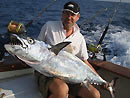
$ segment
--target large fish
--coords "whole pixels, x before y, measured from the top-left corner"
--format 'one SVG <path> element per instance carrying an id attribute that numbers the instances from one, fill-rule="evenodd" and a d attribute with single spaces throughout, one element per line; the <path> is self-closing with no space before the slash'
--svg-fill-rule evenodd
<path id="1" fill-rule="evenodd" d="M 87 65 L 81 60 L 77 57 L 72 54 L 65 51 L 64 50 L 63 48 L 69 44 L 71 43 L 69 42 L 63 42 L 58 44 L 54 46 L 51 46 L 46 44 L 42 41 L 40 41 L 33 39 L 29 37 L 21 38 L 18 36 L 14 34 L 11 37 L 11 43 L 5 45 L 6 50 L 13 55 L 17 56 L 19 59 L 23 61 L 27 64 L 32 67 L 36 70 L 45 75 L 49 77 L 57 77 L 64 80 L 65 81 L 71 83 L 82 83 L 88 88 L 89 88 L 88 83 L 94 84 L 101 85 L 105 86 L 110 92 L 113 98 L 115 98 L 113 91 L 113 85 L 115 85 L 116 78 L 115 80 L 114 80 L 110 83 L 106 81 L 103 79 Z"/>

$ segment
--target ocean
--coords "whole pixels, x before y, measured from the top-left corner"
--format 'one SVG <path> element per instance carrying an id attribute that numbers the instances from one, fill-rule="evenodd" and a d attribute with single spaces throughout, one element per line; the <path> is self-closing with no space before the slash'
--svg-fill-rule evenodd
<path id="1" fill-rule="evenodd" d="M 25 25 L 33 19 L 40 13 L 42 13 L 40 15 L 27 30 L 28 35 L 36 38 L 38 35 L 42 26 L 48 21 L 53 21 L 60 20 L 61 18 L 63 6 L 65 3 L 69 1 L 70 0 L 58 0 L 43 13 L 42 12 L 49 4 L 53 2 L 53 0 L 0 0 L 0 34 L 3 35 L 7 33 L 8 32 L 7 27 L 8 29 L 8 25 L 11 20 L 24 23 Z M 107 61 L 114 62 L 112 63 L 118 64 L 125 67 L 130 68 L 130 2 L 121 2 L 119 7 L 113 18 L 112 22 L 110 25 L 106 35 L 104 39 L 100 49 L 104 49 L 106 56 Z M 96 45 L 100 38 L 105 28 L 108 24 L 109 23 L 109 19 L 111 18 L 115 8 L 117 7 L 117 4 L 119 0 L 104 0 L 100 1 L 90 0 L 72 0 L 77 2 L 80 6 L 81 11 L 80 14 L 80 18 L 77 24 L 80 25 L 85 21 L 88 20 L 88 22 L 81 27 L 81 32 L 84 36 L 86 41 L 86 44 L 89 45 L 90 43 L 94 43 Z M 102 53 L 98 53 L 96 58 L 103 59 Z M 92 55 L 90 51 L 88 55 Z M 101 11 L 105 9 L 108 9 L 105 11 Z"/>

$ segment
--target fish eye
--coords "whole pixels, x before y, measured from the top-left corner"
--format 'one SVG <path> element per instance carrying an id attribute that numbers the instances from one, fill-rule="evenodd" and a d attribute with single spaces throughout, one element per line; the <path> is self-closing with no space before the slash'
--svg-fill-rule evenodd
<path id="1" fill-rule="evenodd" d="M 28 37 L 27 39 L 29 44 L 34 44 L 34 39 Z"/>

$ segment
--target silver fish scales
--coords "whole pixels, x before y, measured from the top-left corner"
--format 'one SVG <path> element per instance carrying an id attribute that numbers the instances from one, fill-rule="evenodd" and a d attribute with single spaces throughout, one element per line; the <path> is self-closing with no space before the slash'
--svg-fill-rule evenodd
<path id="1" fill-rule="evenodd" d="M 63 42 L 51 47 L 43 42 L 42 41 L 34 40 L 28 37 L 24 38 L 20 38 L 20 37 L 14 34 L 13 34 L 11 38 L 12 38 L 10 44 L 6 44 L 5 47 L 8 52 L 16 56 L 27 64 L 32 67 L 36 70 L 45 75 L 49 77 L 57 77 L 67 82 L 72 83 L 83 83 L 88 89 L 88 83 L 100 85 L 105 85 L 112 95 L 113 98 L 115 98 L 114 94 L 113 93 L 113 87 L 115 80 L 113 80 L 112 85 L 109 84 L 112 84 L 108 82 L 103 79 L 87 65 L 81 60 L 77 57 L 63 50 L 60 49 L 62 49 L 69 44 L 71 43 L 69 42 Z"/>

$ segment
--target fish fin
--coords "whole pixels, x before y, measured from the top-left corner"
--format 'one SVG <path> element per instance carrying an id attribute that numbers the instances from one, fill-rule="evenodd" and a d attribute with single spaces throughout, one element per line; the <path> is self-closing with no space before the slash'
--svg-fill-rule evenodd
<path id="1" fill-rule="evenodd" d="M 5 98 L 6 94 L 5 93 L 1 93 L 3 94 L 0 94 L 0 98 Z"/>
<path id="2" fill-rule="evenodd" d="M 72 42 L 62 42 L 57 44 L 53 46 L 51 46 L 53 47 L 49 49 L 57 55 L 64 47 L 65 47 Z"/>
<path id="3" fill-rule="evenodd" d="M 110 93 L 112 97 L 113 98 L 115 98 L 115 86 L 117 79 L 120 79 L 118 77 L 114 78 L 109 84 L 108 82 L 108 86 L 106 88 Z"/>
<path id="4" fill-rule="evenodd" d="M 88 88 L 89 91 L 89 85 L 88 81 L 84 81 L 83 84 L 86 88 Z"/>

